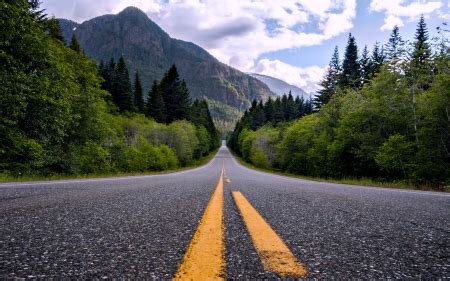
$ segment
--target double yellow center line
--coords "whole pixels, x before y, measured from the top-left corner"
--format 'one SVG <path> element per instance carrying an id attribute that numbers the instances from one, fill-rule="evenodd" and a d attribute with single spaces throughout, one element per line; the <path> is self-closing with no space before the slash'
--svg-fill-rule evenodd
<path id="1" fill-rule="evenodd" d="M 174 280 L 221 280 L 225 279 L 225 267 L 224 254 L 225 250 L 224 235 L 223 208 L 224 168 L 222 166 L 222 171 L 216 188 L 208 204 L 203 216 L 187 250 L 181 264 L 174 277 Z M 241 192 L 235 191 L 232 195 L 245 223 L 265 270 L 273 272 L 283 277 L 289 276 L 294 277 L 305 277 L 307 274 L 307 270 L 295 257 L 283 241 L 257 211 L 248 201 Z"/>

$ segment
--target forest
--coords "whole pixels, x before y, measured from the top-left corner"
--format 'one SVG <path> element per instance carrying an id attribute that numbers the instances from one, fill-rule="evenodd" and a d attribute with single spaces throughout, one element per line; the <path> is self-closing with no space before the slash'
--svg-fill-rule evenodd
<path id="1" fill-rule="evenodd" d="M 131 83 L 125 57 L 98 65 L 86 56 L 74 36 L 69 44 L 65 43 L 57 20 L 46 16 L 39 8 L 39 1 L 2 1 L 0 11 L 0 174 L 14 177 L 25 176 L 36 176 L 100 174 L 110 174 L 120 172 L 160 171 L 189 165 L 194 161 L 208 155 L 219 146 L 219 135 L 213 123 L 206 100 L 191 100 L 187 85 L 179 76 L 175 65 L 168 69 L 161 81 L 155 81 L 145 100 L 138 71 L 133 75 L 135 79 Z"/>
<path id="2" fill-rule="evenodd" d="M 437 189 L 446 187 L 450 180 L 450 88 L 448 36 L 449 31 L 446 24 L 439 25 L 436 39 L 430 37 L 425 20 L 421 17 L 416 30 L 413 42 L 403 40 L 397 26 L 393 29 L 387 43 L 382 45 L 377 42 L 370 53 L 366 45 L 361 51 L 350 33 L 342 61 L 337 46 L 316 96 L 312 101 L 312 110 L 302 112 L 290 96 L 290 105 L 274 111 L 274 105 L 278 101 L 269 100 L 264 104 L 255 102 L 238 123 L 228 140 L 229 147 L 246 161 L 258 167 L 277 170 L 305 176 L 336 179 L 351 178 L 368 178 L 380 181 L 404 181 L 412 185 L 426 185 Z"/>

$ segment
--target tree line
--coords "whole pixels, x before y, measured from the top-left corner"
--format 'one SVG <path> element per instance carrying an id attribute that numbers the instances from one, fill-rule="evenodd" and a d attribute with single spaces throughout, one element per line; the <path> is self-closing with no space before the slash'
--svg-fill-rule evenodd
<path id="1" fill-rule="evenodd" d="M 266 102 L 254 100 L 249 110 L 245 111 L 242 118 L 237 123 L 234 131 L 229 137 L 228 146 L 234 150 L 239 151 L 238 139 L 241 132 L 245 129 L 256 130 L 264 125 L 268 124 L 275 126 L 300 118 L 313 112 L 313 106 L 310 100 L 305 100 L 301 97 L 298 96 L 294 99 L 290 91 L 289 93 L 275 99 L 269 98 Z"/>
<path id="2" fill-rule="evenodd" d="M 164 120 L 156 116 L 153 101 L 144 98 L 139 74 L 135 73 L 134 84 L 130 82 L 129 72 L 124 58 L 99 66 L 92 60 L 86 57 L 75 36 L 69 43 L 65 43 L 57 20 L 46 16 L 39 8 L 39 1 L 13 1 L 5 0 L 0 7 L 0 93 L 0 175 L 17 176 L 47 176 L 58 174 L 110 173 L 161 170 L 187 165 L 214 150 L 219 144 L 219 137 L 211 118 L 206 101 L 191 102 L 186 84 L 180 79 L 174 65 L 156 87 L 164 99 Z M 184 93 L 183 99 L 179 99 L 180 90 Z M 168 104 L 176 99 L 175 105 Z"/>
<path id="3" fill-rule="evenodd" d="M 279 123 L 267 122 L 261 126 L 252 126 L 247 113 L 236 126 L 228 142 L 230 147 L 247 161 L 261 167 L 278 169 L 297 174 L 328 178 L 367 177 L 383 181 L 405 180 L 414 184 L 424 184 L 436 187 L 442 187 L 448 184 L 450 176 L 450 89 L 448 35 L 447 24 L 438 27 L 437 38 L 430 38 L 424 18 L 422 16 L 417 26 L 413 42 L 403 40 L 397 26 L 393 29 L 388 42 L 384 45 L 376 44 L 370 54 L 366 46 L 361 52 L 358 48 L 355 38 L 350 33 L 342 61 L 340 60 L 338 48 L 334 50 L 328 69 L 321 83 L 321 88 L 312 102 L 314 106 L 312 113 L 299 118 L 289 123 Z"/>

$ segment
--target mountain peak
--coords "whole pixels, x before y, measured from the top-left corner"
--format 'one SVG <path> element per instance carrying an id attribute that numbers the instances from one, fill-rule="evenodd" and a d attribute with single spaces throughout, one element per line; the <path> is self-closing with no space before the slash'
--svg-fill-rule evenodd
<path id="1" fill-rule="evenodd" d="M 140 16 L 144 15 L 146 17 L 148 16 L 145 13 L 145 12 L 138 8 L 133 6 L 129 6 L 120 12 L 119 15 L 127 15 Z"/>
<path id="2" fill-rule="evenodd" d="M 270 90 L 280 96 L 286 94 L 290 92 L 295 96 L 299 96 L 304 98 L 305 99 L 309 99 L 309 97 L 307 93 L 302 89 L 296 86 L 290 84 L 280 79 L 271 76 L 253 73 L 246 73 L 264 83 L 268 86 Z"/>

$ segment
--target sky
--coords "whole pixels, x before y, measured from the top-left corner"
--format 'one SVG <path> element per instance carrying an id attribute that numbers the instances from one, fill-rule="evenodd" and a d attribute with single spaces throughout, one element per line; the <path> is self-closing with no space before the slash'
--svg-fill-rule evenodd
<path id="1" fill-rule="evenodd" d="M 366 44 L 371 49 L 376 42 L 386 43 L 394 26 L 398 25 L 403 39 L 412 41 L 419 17 L 424 14 L 431 36 L 436 35 L 435 28 L 443 23 L 450 21 L 450 0 L 283 0 L 94 0 L 42 0 L 41 7 L 45 9 L 47 14 L 60 18 L 70 19 L 80 23 L 94 17 L 106 14 L 116 14 L 128 6 L 135 6 L 142 10 L 172 37 L 192 42 L 204 48 L 221 61 L 245 72 L 252 72 L 276 77 L 310 92 L 316 91 L 330 60 L 334 47 L 338 46 L 341 58 L 344 52 L 349 33 L 355 36 L 360 51 Z"/>

